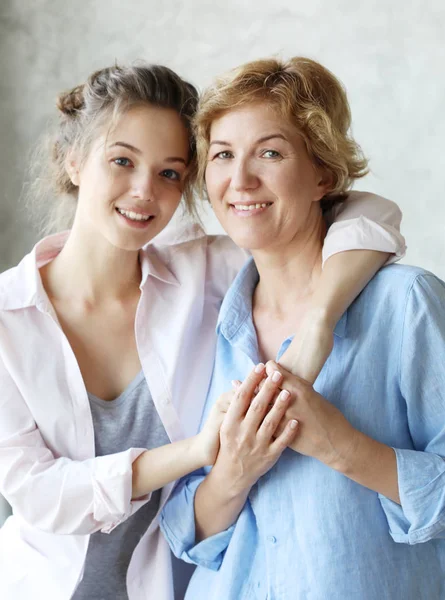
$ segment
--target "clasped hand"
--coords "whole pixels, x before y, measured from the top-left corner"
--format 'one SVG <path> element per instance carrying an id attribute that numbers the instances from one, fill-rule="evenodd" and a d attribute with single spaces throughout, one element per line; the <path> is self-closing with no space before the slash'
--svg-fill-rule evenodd
<path id="1" fill-rule="evenodd" d="M 270 360 L 266 366 L 260 365 L 242 382 L 236 382 L 230 405 L 222 423 L 220 433 L 220 448 L 216 464 L 219 468 L 223 468 L 236 489 L 241 490 L 251 486 L 274 465 L 287 446 L 299 453 L 318 459 L 335 470 L 342 470 L 355 447 L 356 431 L 339 410 L 314 390 L 311 384 L 295 376 L 274 362 Z"/>
<path id="2" fill-rule="evenodd" d="M 295 419 L 298 423 L 298 434 L 289 446 L 297 452 L 317 459 L 332 468 L 343 471 L 349 458 L 354 451 L 357 440 L 357 431 L 337 408 L 316 391 L 310 383 L 292 374 L 273 361 L 269 361 L 266 365 L 266 373 L 278 371 L 282 374 L 282 386 L 290 392 L 291 397 L 289 405 L 277 430 L 278 435 L 284 430 L 289 419 Z"/>

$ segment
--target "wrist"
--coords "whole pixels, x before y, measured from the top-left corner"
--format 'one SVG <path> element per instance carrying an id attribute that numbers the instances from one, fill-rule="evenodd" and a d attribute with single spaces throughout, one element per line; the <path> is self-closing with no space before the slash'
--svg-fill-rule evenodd
<path id="1" fill-rule="evenodd" d="M 230 464 L 225 464 L 219 457 L 208 476 L 213 486 L 223 492 L 225 497 L 229 502 L 240 497 L 247 497 L 251 488 L 255 483 L 255 482 L 240 475 L 235 466 Z"/>
<path id="2" fill-rule="evenodd" d="M 333 332 L 334 330 L 340 315 L 333 313 L 323 301 L 322 298 L 319 302 L 315 296 L 311 302 L 311 306 L 306 311 L 303 322 L 306 328 L 310 328 L 316 330 L 326 330 Z"/>
<path id="3" fill-rule="evenodd" d="M 204 435 L 201 432 L 189 438 L 188 437 L 188 442 L 187 451 L 190 457 L 191 462 L 195 465 L 193 470 L 198 469 L 211 464 L 211 461 L 209 461 L 209 454 L 207 446 L 205 443 Z"/>
<path id="4" fill-rule="evenodd" d="M 326 465 L 349 478 L 354 471 L 354 466 L 363 446 L 365 435 L 350 425 L 349 425 L 347 433 L 343 435 L 335 445 L 333 450 L 330 455 L 328 460 L 324 461 Z"/>

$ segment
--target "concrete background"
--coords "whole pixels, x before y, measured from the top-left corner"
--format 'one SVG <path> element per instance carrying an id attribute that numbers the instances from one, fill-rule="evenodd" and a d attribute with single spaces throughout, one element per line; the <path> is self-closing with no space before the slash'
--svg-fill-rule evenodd
<path id="1" fill-rule="evenodd" d="M 140 0 L 84 0 L 80 3 L 55 0 L 0 0 L 0 272 L 18 262 L 37 240 L 20 199 L 30 151 L 55 113 L 54 102 L 58 92 L 83 81 L 90 71 L 116 62 L 126 63 L 139 58 L 166 64 L 202 88 L 214 75 L 248 60 L 276 54 L 286 57 L 299 54 L 317 59 L 333 71 L 346 85 L 351 103 L 355 136 L 371 160 L 372 172 L 358 187 L 377 192 L 398 202 L 404 213 L 403 229 L 410 247 L 405 262 L 422 266 L 445 278 L 445 202 L 443 197 L 445 165 L 443 108 L 445 104 L 445 5 L 443 0 L 365 0 L 359 3 L 348 0 L 276 0 L 272 2 L 264 0 L 227 0 L 223 3 Z M 205 220 L 210 232 L 219 230 L 208 211 Z"/>

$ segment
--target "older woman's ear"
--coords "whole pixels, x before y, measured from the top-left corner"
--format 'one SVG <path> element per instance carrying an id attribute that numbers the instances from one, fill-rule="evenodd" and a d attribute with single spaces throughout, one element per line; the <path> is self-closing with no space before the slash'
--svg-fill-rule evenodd
<path id="1" fill-rule="evenodd" d="M 333 173 L 324 169 L 318 171 L 319 176 L 318 185 L 319 190 L 321 194 L 319 200 L 320 200 L 326 195 L 331 192 L 334 187 L 334 178 Z"/>

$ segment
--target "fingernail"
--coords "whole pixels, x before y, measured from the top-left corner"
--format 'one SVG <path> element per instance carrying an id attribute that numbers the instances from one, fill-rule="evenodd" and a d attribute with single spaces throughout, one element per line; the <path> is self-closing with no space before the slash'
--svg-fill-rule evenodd
<path id="1" fill-rule="evenodd" d="M 258 363 L 260 364 L 256 365 L 255 370 L 254 368 L 255 373 L 262 373 L 264 371 L 265 365 L 262 363 Z"/>
<path id="2" fill-rule="evenodd" d="M 279 371 L 275 371 L 272 376 L 272 381 L 276 383 L 278 383 L 281 379 L 281 373 Z"/>
<path id="3" fill-rule="evenodd" d="M 240 386 L 240 381 L 236 380 L 232 380 L 231 383 L 232 387 L 236 389 Z"/>
<path id="4" fill-rule="evenodd" d="M 289 398 L 290 394 L 287 390 L 282 390 L 279 395 L 280 402 L 281 401 L 285 401 Z"/>
<path id="5" fill-rule="evenodd" d="M 293 419 L 290 423 L 290 428 L 294 430 L 296 429 L 298 425 L 298 421 L 294 420 Z"/>

